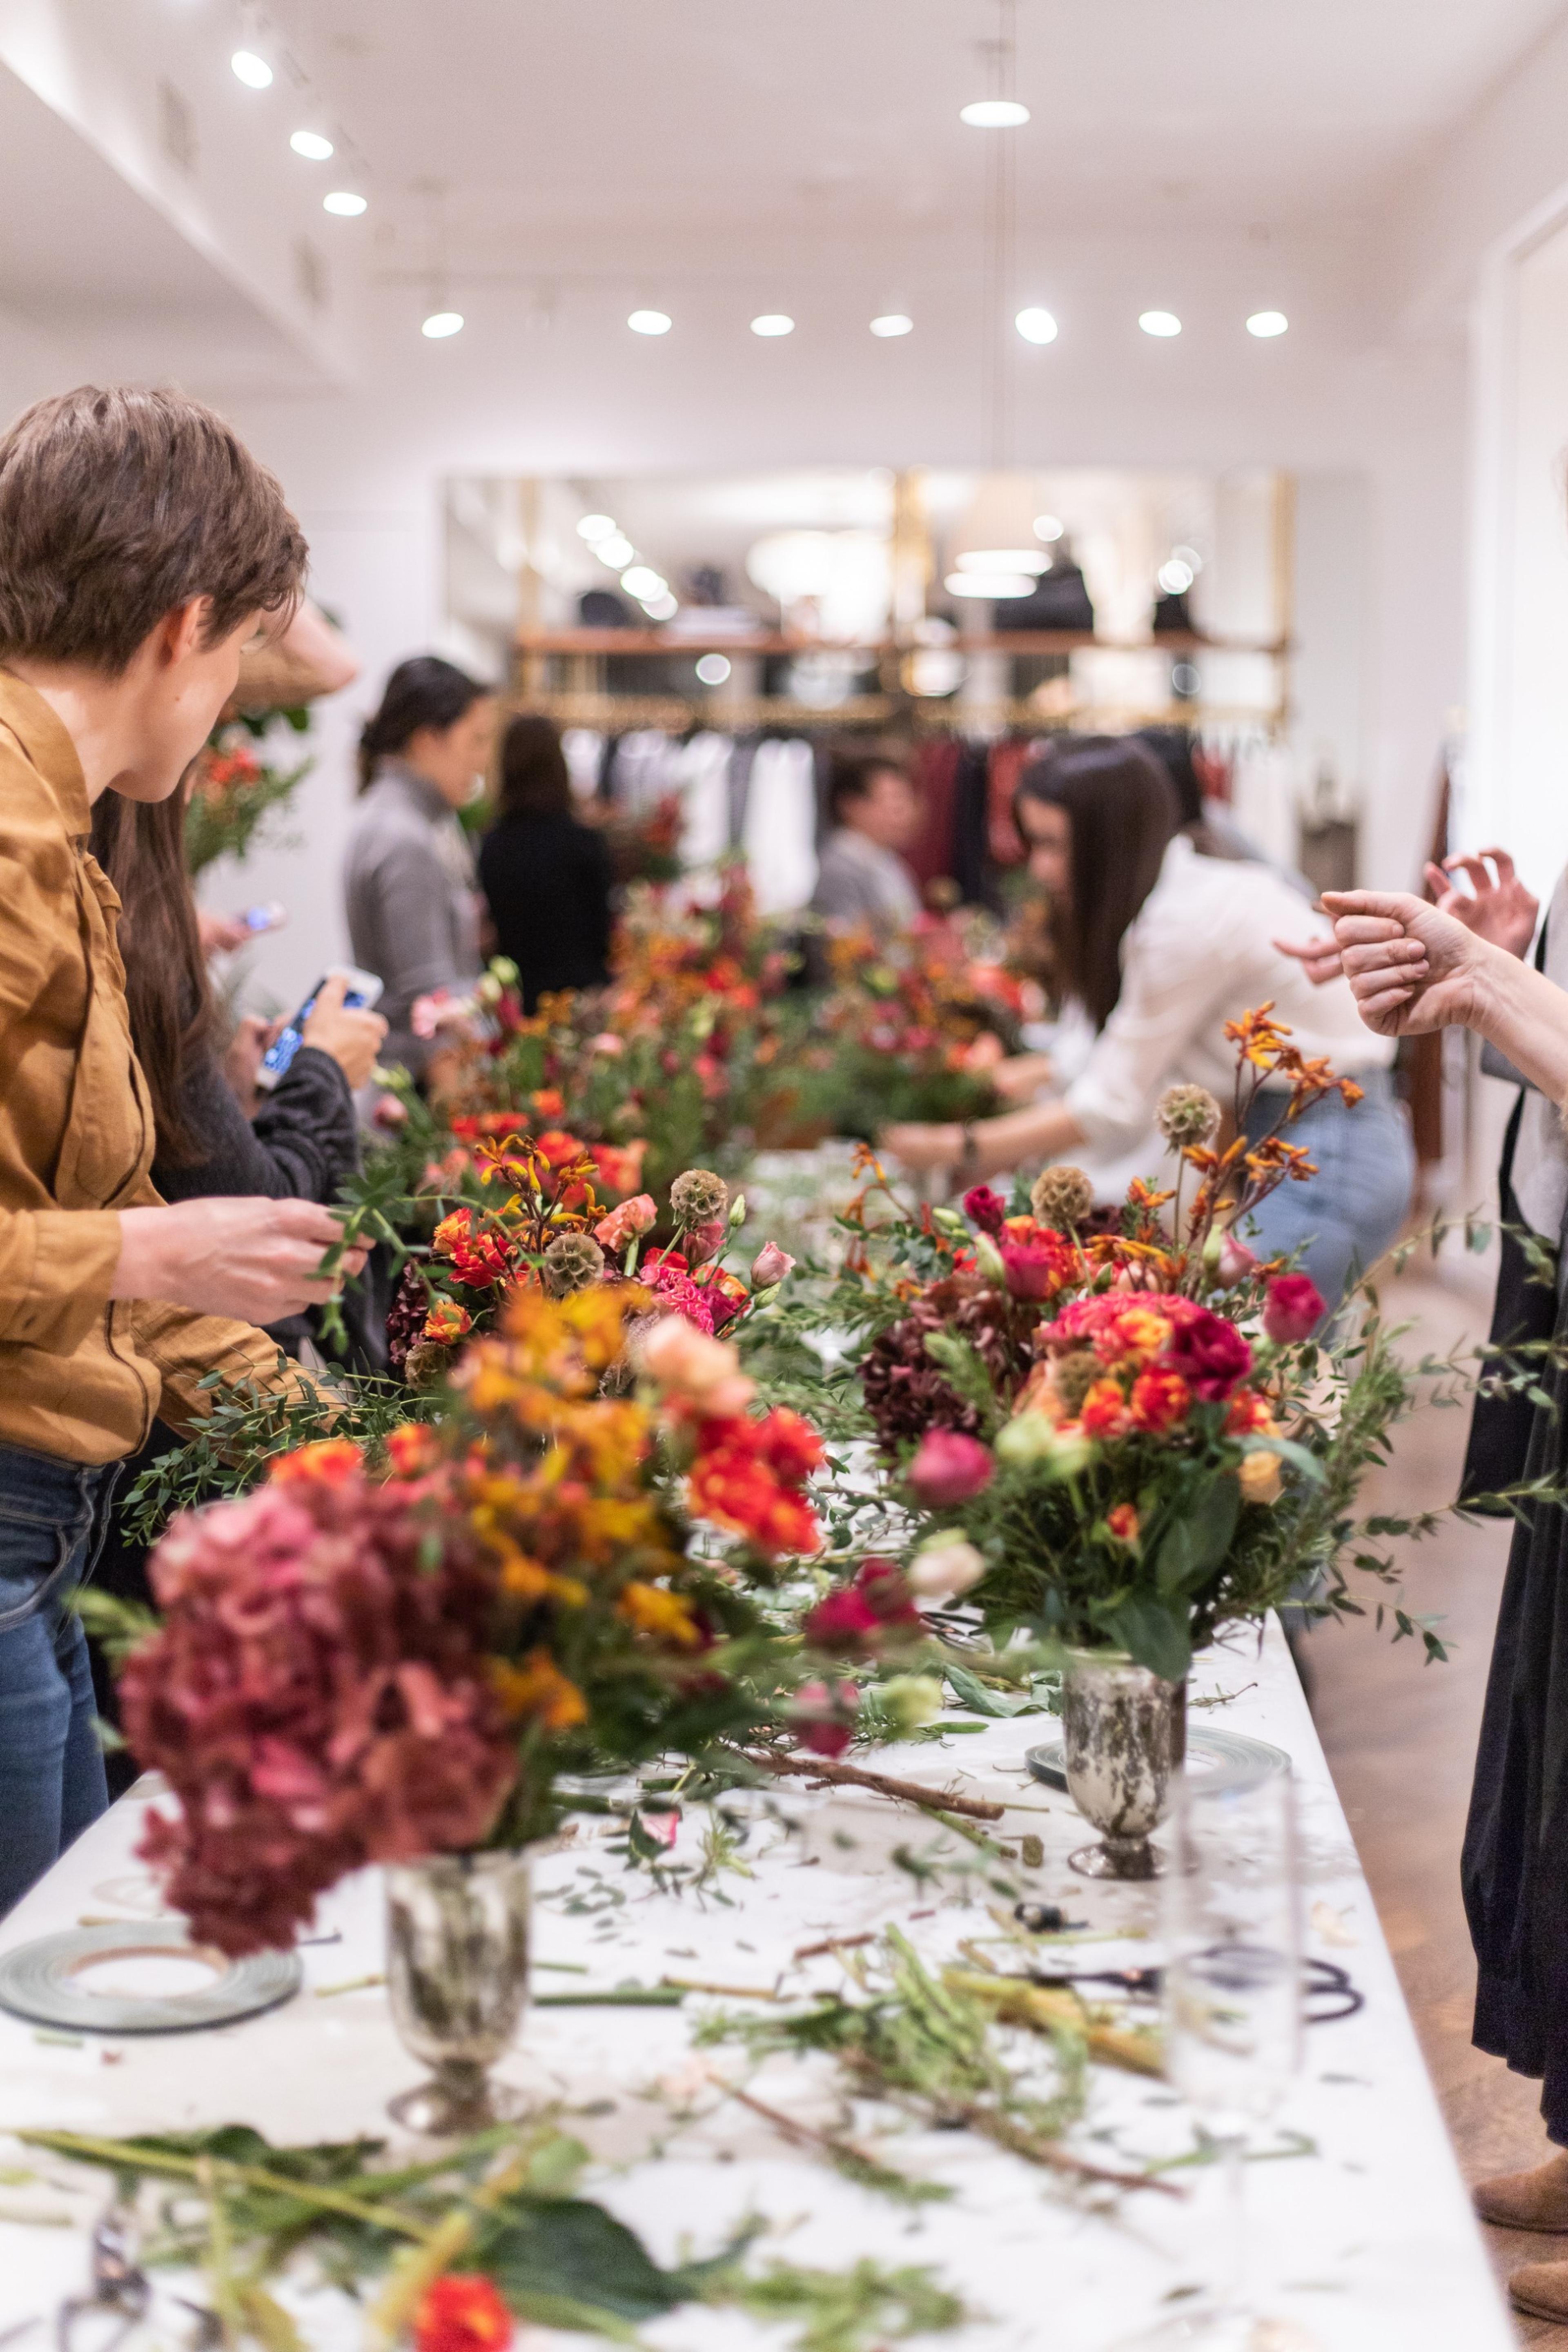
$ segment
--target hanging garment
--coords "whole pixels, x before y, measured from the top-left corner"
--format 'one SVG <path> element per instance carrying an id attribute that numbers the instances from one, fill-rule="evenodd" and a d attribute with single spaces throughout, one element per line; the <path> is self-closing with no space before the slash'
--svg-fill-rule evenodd
<path id="1" fill-rule="evenodd" d="M 987 843 L 989 856 L 994 864 L 1005 868 L 1024 864 L 1026 853 L 1013 816 L 1014 798 L 1022 772 L 1039 749 L 1034 738 L 1010 738 L 993 746 L 990 751 Z"/>
<path id="2" fill-rule="evenodd" d="M 977 741 L 965 741 L 961 745 L 955 792 L 955 877 L 964 903 L 985 905 L 999 912 L 1001 901 L 988 852 L 989 799 L 989 745 Z"/>
<path id="3" fill-rule="evenodd" d="M 599 730 L 584 728 L 568 728 L 562 734 L 562 746 L 574 797 L 581 801 L 591 801 L 599 797 L 605 769 L 606 739 Z"/>
<path id="4" fill-rule="evenodd" d="M 671 774 L 682 802 L 682 826 L 679 853 L 683 866 L 689 868 L 711 866 L 723 856 L 731 845 L 730 773 L 734 746 L 731 736 L 704 730 L 681 747 L 671 761 Z"/>
<path id="5" fill-rule="evenodd" d="M 763 740 L 757 747 L 750 766 L 742 839 L 760 913 L 794 912 L 806 907 L 817 877 L 815 765 L 811 743 L 801 738 Z"/>
<path id="6" fill-rule="evenodd" d="M 905 855 L 906 862 L 921 886 L 941 878 L 958 879 L 957 792 L 962 747 L 957 737 L 941 737 L 921 743 L 916 752 L 913 776 L 923 806 L 921 833 Z"/>
<path id="7" fill-rule="evenodd" d="M 675 765 L 679 751 L 679 740 L 661 730 L 645 729 L 631 730 L 618 740 L 611 765 L 611 796 L 618 811 L 634 818 L 653 808 L 675 788 Z"/>

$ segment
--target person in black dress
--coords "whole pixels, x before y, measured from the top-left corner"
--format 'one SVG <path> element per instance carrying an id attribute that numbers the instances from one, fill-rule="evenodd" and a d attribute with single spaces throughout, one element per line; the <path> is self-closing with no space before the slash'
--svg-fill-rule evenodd
<path id="1" fill-rule="evenodd" d="M 1501 2226 L 1568 2238 L 1568 1193 L 1558 1121 L 1568 1116 L 1568 992 L 1550 977 L 1568 903 L 1560 888 L 1549 917 L 1542 971 L 1426 903 L 1400 894 L 1324 894 L 1344 966 L 1368 1024 L 1384 1034 L 1416 1034 L 1455 1024 L 1475 1028 L 1530 1087 L 1511 1123 L 1504 1172 L 1504 1205 L 1556 1261 L 1556 1283 L 1531 1284 L 1517 1247 L 1504 1261 L 1492 1342 L 1552 1338 L 1552 1358 L 1539 1365 L 1529 1418 L 1497 1406 L 1477 1417 L 1464 1492 L 1500 1478 L 1549 1487 L 1525 1504 L 1514 1534 L 1494 1642 L 1462 1865 L 1465 1902 L 1479 1967 L 1474 2042 L 1520 2074 L 1542 2079 L 1545 2133 L 1558 2152 L 1535 2168 L 1480 2182 L 1474 2194 L 1481 2217 Z M 1568 2322 L 1568 2259 L 1526 2263 L 1509 2281 L 1515 2305 L 1533 2315 Z M 1538 1116 L 1541 1133 L 1523 1154 L 1523 1121 Z"/>
<path id="2" fill-rule="evenodd" d="M 574 817 L 568 772 L 557 727 L 543 716 L 522 714 L 511 719 L 502 741 L 496 823 L 484 837 L 479 853 L 480 880 L 493 924 L 497 951 L 516 963 L 526 1011 L 531 1016 L 542 993 L 602 987 L 608 978 L 612 869 L 605 837 Z"/>

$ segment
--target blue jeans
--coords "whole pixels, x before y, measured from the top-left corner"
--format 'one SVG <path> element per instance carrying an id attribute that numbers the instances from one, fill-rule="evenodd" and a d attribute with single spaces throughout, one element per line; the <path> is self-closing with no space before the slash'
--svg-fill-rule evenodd
<path id="1" fill-rule="evenodd" d="M 1284 1139 L 1305 1147 L 1319 1173 L 1305 1182 L 1286 1181 L 1255 1212 L 1256 1233 L 1246 1235 L 1251 1247 L 1268 1256 L 1300 1251 L 1300 1268 L 1312 1278 L 1331 1309 L 1338 1306 L 1350 1282 L 1371 1266 L 1395 1240 L 1408 1210 L 1415 1171 L 1409 1125 L 1387 1072 L 1376 1070 L 1359 1075 L 1365 1099 L 1348 1109 L 1337 1094 L 1322 1097 L 1283 1131 Z M 1246 1123 L 1248 1139 L 1258 1141 L 1279 1116 L 1279 1096 L 1265 1093 L 1257 1097 Z"/>
<path id="2" fill-rule="evenodd" d="M 89 1546 L 111 1474 L 21 1448 L 0 1446 L 0 1916 L 5 1914 L 108 1805 L 105 1771 L 95 1728 L 95 1706 L 87 1646 L 79 1622 L 60 1605 L 90 1570 Z"/>

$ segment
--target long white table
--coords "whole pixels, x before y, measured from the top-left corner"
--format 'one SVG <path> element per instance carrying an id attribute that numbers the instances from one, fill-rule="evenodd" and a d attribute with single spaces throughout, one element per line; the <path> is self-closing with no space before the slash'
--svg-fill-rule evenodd
<path id="1" fill-rule="evenodd" d="M 847 2183 L 713 2087 L 710 2067 L 742 2072 L 738 2050 L 694 2051 L 690 2026 L 708 2000 L 692 1996 L 683 2009 L 549 2009 L 533 2012 L 501 2073 L 539 2097 L 594 2111 L 570 2119 L 600 2161 L 585 2188 L 639 2231 L 659 2260 L 713 2250 L 748 2212 L 778 2225 L 777 2250 L 797 2263 L 844 2264 L 862 2254 L 932 2265 L 979 2315 L 948 2341 L 960 2352 L 1104 2352 L 1173 2308 L 1210 2273 L 1221 2188 L 1214 2167 L 1175 2173 L 1190 2193 L 1179 2202 L 1142 2191 L 1096 2211 L 1037 2170 L 963 2133 L 900 2133 L 881 2144 L 889 2159 L 954 2186 L 952 2200 L 911 2210 Z M 1234 1694 L 1193 1719 L 1252 1733 L 1289 1751 L 1301 1791 L 1311 1951 L 1347 1967 L 1366 2004 L 1356 2017 L 1308 2030 L 1306 2067 L 1268 2144 L 1314 2149 L 1247 2167 L 1253 2264 L 1262 2303 L 1330 2352 L 1502 2352 L 1516 2340 L 1494 2285 L 1355 1853 L 1281 1636 L 1271 1625 L 1260 1655 L 1244 1648 L 1201 1662 L 1194 1695 Z M 60 2042 L 0 2013 L 0 2329 L 56 2308 L 86 2283 L 86 2227 L 104 2200 L 104 2179 L 21 2150 L 5 2135 L 32 2125 L 111 2135 L 248 2121 L 279 2142 L 387 2131 L 385 2102 L 420 2074 L 395 2038 L 381 1990 L 331 1990 L 382 1967 L 380 1887 L 369 1873 L 323 1903 L 318 1928 L 341 1939 L 304 1948 L 305 1990 L 281 2009 L 240 2025 L 185 2036 Z M 794 1828 L 763 1825 L 712 1894 L 663 1894 L 604 1851 L 607 1824 L 584 1816 L 568 1844 L 536 1865 L 538 1957 L 587 1967 L 589 1979 L 541 1970 L 540 1990 L 679 1976 L 785 1991 L 843 1982 L 832 1958 L 791 1962 L 798 1946 L 899 1922 L 933 1962 L 992 1927 L 980 1892 L 918 1886 L 890 1853 L 946 1836 L 917 1812 L 873 1800 L 804 1792 L 782 1800 Z M 888 1769 L 1019 1802 L 1002 1833 L 1040 1835 L 1046 1858 L 1030 1888 L 1110 1935 L 1154 1927 L 1155 1890 L 1085 1883 L 1064 1865 L 1088 1832 L 1068 1800 L 1026 1778 L 1023 1752 L 1055 1726 L 1028 1715 L 965 1737 L 882 1752 Z M 74 1848 L 0 1927 L 0 1948 L 94 1917 L 142 1918 L 158 1906 L 132 1853 L 146 1801 L 134 1791 Z M 1101 2163 L 1172 2154 L 1192 2146 L 1192 2118 L 1161 2084 L 1098 2067 L 1076 2147 Z M 727 2352 L 781 2340 L 730 2312 L 686 2308 L 642 2332 L 668 2352 Z M 773 2105 L 824 2123 L 837 2114 L 827 2063 L 773 2059 L 752 2086 Z M 296 2303 L 311 2347 L 357 2345 L 360 2322 L 335 2296 Z M 169 2322 L 132 2338 L 127 2352 L 185 2340 Z M 701 1814 L 683 1827 L 676 1858 L 696 1850 Z M 18 2351 L 53 2340 L 43 2326 L 17 2338 Z"/>

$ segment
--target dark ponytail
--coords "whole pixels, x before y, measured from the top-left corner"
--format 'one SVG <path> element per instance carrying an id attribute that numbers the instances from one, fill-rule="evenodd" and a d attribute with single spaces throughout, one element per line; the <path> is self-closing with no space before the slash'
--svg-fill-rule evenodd
<path id="1" fill-rule="evenodd" d="M 379 708 L 362 730 L 358 756 L 361 793 L 370 786 L 378 761 L 404 751 L 415 734 L 426 728 L 444 732 L 463 718 L 473 704 L 492 691 L 440 656 L 426 655 L 405 659 L 389 676 Z"/>
<path id="2" fill-rule="evenodd" d="M 1167 847 L 1182 825 L 1176 787 L 1148 746 L 1132 737 L 1069 737 L 1024 768 L 1015 796 L 1015 815 L 1022 803 L 1032 801 L 1063 808 L 1071 821 L 1069 904 L 1059 911 L 1058 933 L 1063 982 L 1085 1006 L 1098 1032 L 1120 1001 L 1121 941 L 1156 883 Z"/>

